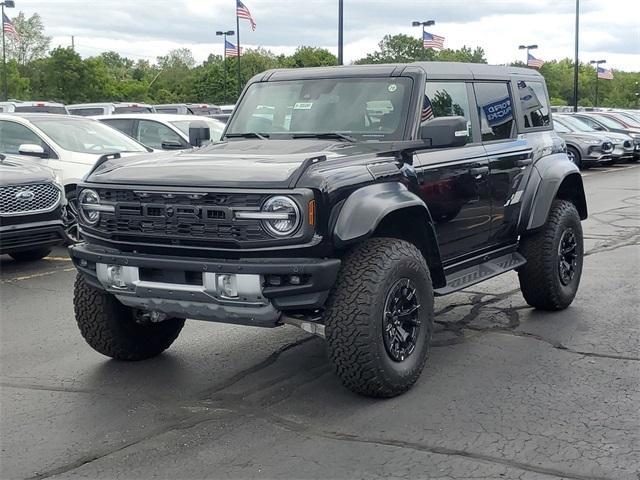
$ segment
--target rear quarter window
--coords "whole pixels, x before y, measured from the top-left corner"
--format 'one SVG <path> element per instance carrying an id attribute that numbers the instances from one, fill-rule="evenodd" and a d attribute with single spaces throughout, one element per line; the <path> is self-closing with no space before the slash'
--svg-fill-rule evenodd
<path id="1" fill-rule="evenodd" d="M 474 87 L 477 103 L 481 129 L 482 139 L 484 142 L 508 139 L 512 137 L 514 133 L 513 103 L 507 83 L 497 82 L 476 82 Z"/>
<path id="2" fill-rule="evenodd" d="M 543 82 L 529 81 L 523 81 L 521 80 L 517 82 L 518 90 L 518 95 L 521 107 L 525 128 L 535 128 L 544 127 L 550 125 L 550 109 L 548 104 Z"/>

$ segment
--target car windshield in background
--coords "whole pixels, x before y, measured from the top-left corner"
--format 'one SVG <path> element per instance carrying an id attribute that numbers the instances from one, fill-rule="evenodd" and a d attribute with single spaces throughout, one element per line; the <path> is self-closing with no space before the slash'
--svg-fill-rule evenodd
<path id="1" fill-rule="evenodd" d="M 366 140 L 391 140 L 403 138 L 412 83 L 410 78 L 347 78 L 266 82 L 251 84 L 226 132 L 230 136 L 256 133 L 273 138 L 281 135 L 285 137 L 323 135 L 337 133 Z"/>
<path id="2" fill-rule="evenodd" d="M 35 120 L 31 122 L 41 130 L 63 149 L 74 152 L 100 154 L 115 152 L 147 152 L 146 148 L 129 137 L 112 128 L 97 121 L 76 119 L 70 120 L 58 118 L 52 119 L 43 119 Z"/>
<path id="3" fill-rule="evenodd" d="M 152 109 L 148 107 L 136 106 L 128 106 L 124 107 L 116 107 L 114 108 L 114 112 L 115 114 L 122 113 L 153 113 Z"/>
<path id="4" fill-rule="evenodd" d="M 614 113 L 614 119 L 618 121 L 622 121 L 628 125 L 632 126 L 633 127 L 640 127 L 640 122 L 636 120 L 632 117 L 622 114 L 620 114 L 616 113 L 615 115 Z"/>
<path id="5" fill-rule="evenodd" d="M 620 129 L 626 129 L 625 125 L 614 119 L 613 118 L 602 115 L 592 115 L 593 118 L 604 125 L 609 128 Z"/>
<path id="6" fill-rule="evenodd" d="M 188 137 L 189 135 L 189 130 L 191 126 L 200 122 L 206 123 L 210 131 L 211 141 L 216 141 L 220 140 L 222 133 L 224 129 L 224 124 L 220 122 L 212 120 L 206 119 L 198 119 L 196 120 L 189 120 L 171 121 L 170 123 L 176 127 Z"/>
<path id="7" fill-rule="evenodd" d="M 57 106 L 39 106 L 35 105 L 23 106 L 15 105 L 15 112 L 30 113 L 43 113 L 64 114 L 68 114 L 68 113 L 65 107 Z"/>
<path id="8" fill-rule="evenodd" d="M 587 132 L 595 132 L 596 130 L 587 124 L 583 122 L 578 118 L 567 116 L 562 116 L 558 118 L 563 122 L 563 123 L 574 131 Z"/>

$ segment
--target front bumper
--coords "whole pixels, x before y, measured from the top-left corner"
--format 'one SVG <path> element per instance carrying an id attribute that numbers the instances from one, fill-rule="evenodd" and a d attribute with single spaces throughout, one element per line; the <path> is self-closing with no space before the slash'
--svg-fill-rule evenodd
<path id="1" fill-rule="evenodd" d="M 64 232 L 63 224 L 61 220 L 52 220 L 8 225 L 0 226 L 0 254 L 10 253 L 63 244 L 66 238 Z"/>
<path id="2" fill-rule="evenodd" d="M 172 317 L 186 318 L 265 327 L 279 326 L 284 313 L 310 312 L 323 306 L 336 279 L 341 263 L 339 259 L 293 258 L 241 259 L 237 260 L 175 257 L 120 252 L 116 250 L 85 244 L 80 244 L 69 247 L 71 259 L 90 285 L 113 294 L 125 305 L 143 310 L 163 313 Z M 237 298 L 226 297 L 219 284 L 219 278 L 225 275 L 235 275 L 238 287 Z M 111 266 L 121 266 L 122 284 L 116 287 L 108 278 L 107 269 Z M 293 284 L 288 281 L 293 275 L 300 281 Z"/>

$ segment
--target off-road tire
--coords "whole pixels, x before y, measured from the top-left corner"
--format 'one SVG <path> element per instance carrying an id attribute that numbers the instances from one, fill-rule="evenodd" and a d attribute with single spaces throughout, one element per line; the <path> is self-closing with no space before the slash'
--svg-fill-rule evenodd
<path id="1" fill-rule="evenodd" d="M 402 240 L 387 238 L 374 238 L 365 241 L 353 249 L 344 257 L 340 273 L 328 300 L 324 318 L 328 352 L 337 374 L 346 387 L 359 394 L 372 397 L 391 397 L 399 395 L 410 389 L 419 377 L 428 357 L 434 317 L 433 302 L 433 289 L 428 267 L 420 251 L 412 244 Z M 421 322 L 414 351 L 403 362 L 394 362 L 387 352 L 383 337 L 383 312 L 387 295 L 393 285 L 403 278 L 408 278 L 415 284 L 420 307 L 418 315 Z"/>
<path id="2" fill-rule="evenodd" d="M 563 310 L 571 304 L 577 292 L 582 271 L 584 247 L 580 218 L 576 208 L 572 202 L 565 200 L 555 200 L 552 204 L 547 221 L 543 228 L 531 235 L 525 237 L 521 240 L 520 251 L 527 260 L 526 264 L 518 270 L 518 274 L 522 293 L 527 303 L 537 309 L 552 311 Z M 571 229 L 575 234 L 577 242 L 577 263 L 572 280 L 566 286 L 561 282 L 559 270 L 559 244 L 563 234 L 567 229 Z"/>
<path id="3" fill-rule="evenodd" d="M 36 248 L 38 249 L 27 250 L 15 252 L 9 254 L 15 261 L 22 262 L 39 260 L 47 256 L 51 252 L 51 248 Z"/>
<path id="4" fill-rule="evenodd" d="M 161 322 L 140 324 L 135 322 L 133 309 L 122 304 L 112 295 L 104 291 L 99 290 L 87 284 L 82 275 L 78 274 L 76 278 L 74 290 L 74 307 L 76 320 L 82 335 L 88 344 L 99 353 L 118 360 L 135 361 L 142 360 L 157 356 L 169 347 L 178 336 L 184 324 L 184 319 L 168 319 Z"/>

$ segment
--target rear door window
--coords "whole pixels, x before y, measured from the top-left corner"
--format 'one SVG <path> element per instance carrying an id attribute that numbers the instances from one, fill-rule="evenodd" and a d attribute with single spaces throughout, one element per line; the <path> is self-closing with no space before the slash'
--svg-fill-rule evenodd
<path id="1" fill-rule="evenodd" d="M 548 126 L 550 122 L 549 108 L 543 84 L 535 81 L 521 81 L 517 81 L 518 90 L 518 94 L 522 111 L 524 118 L 524 124 L 525 128 L 532 128 Z"/>
<path id="2" fill-rule="evenodd" d="M 427 82 L 421 117 L 421 123 L 423 124 L 433 118 L 451 116 L 463 116 L 467 121 L 468 137 L 473 139 L 471 128 L 469 100 L 466 82 Z"/>
<path id="3" fill-rule="evenodd" d="M 478 108 L 482 138 L 484 142 L 508 139 L 512 137 L 514 132 L 513 104 L 509 88 L 507 83 L 497 82 L 476 82 L 474 87 Z"/>

